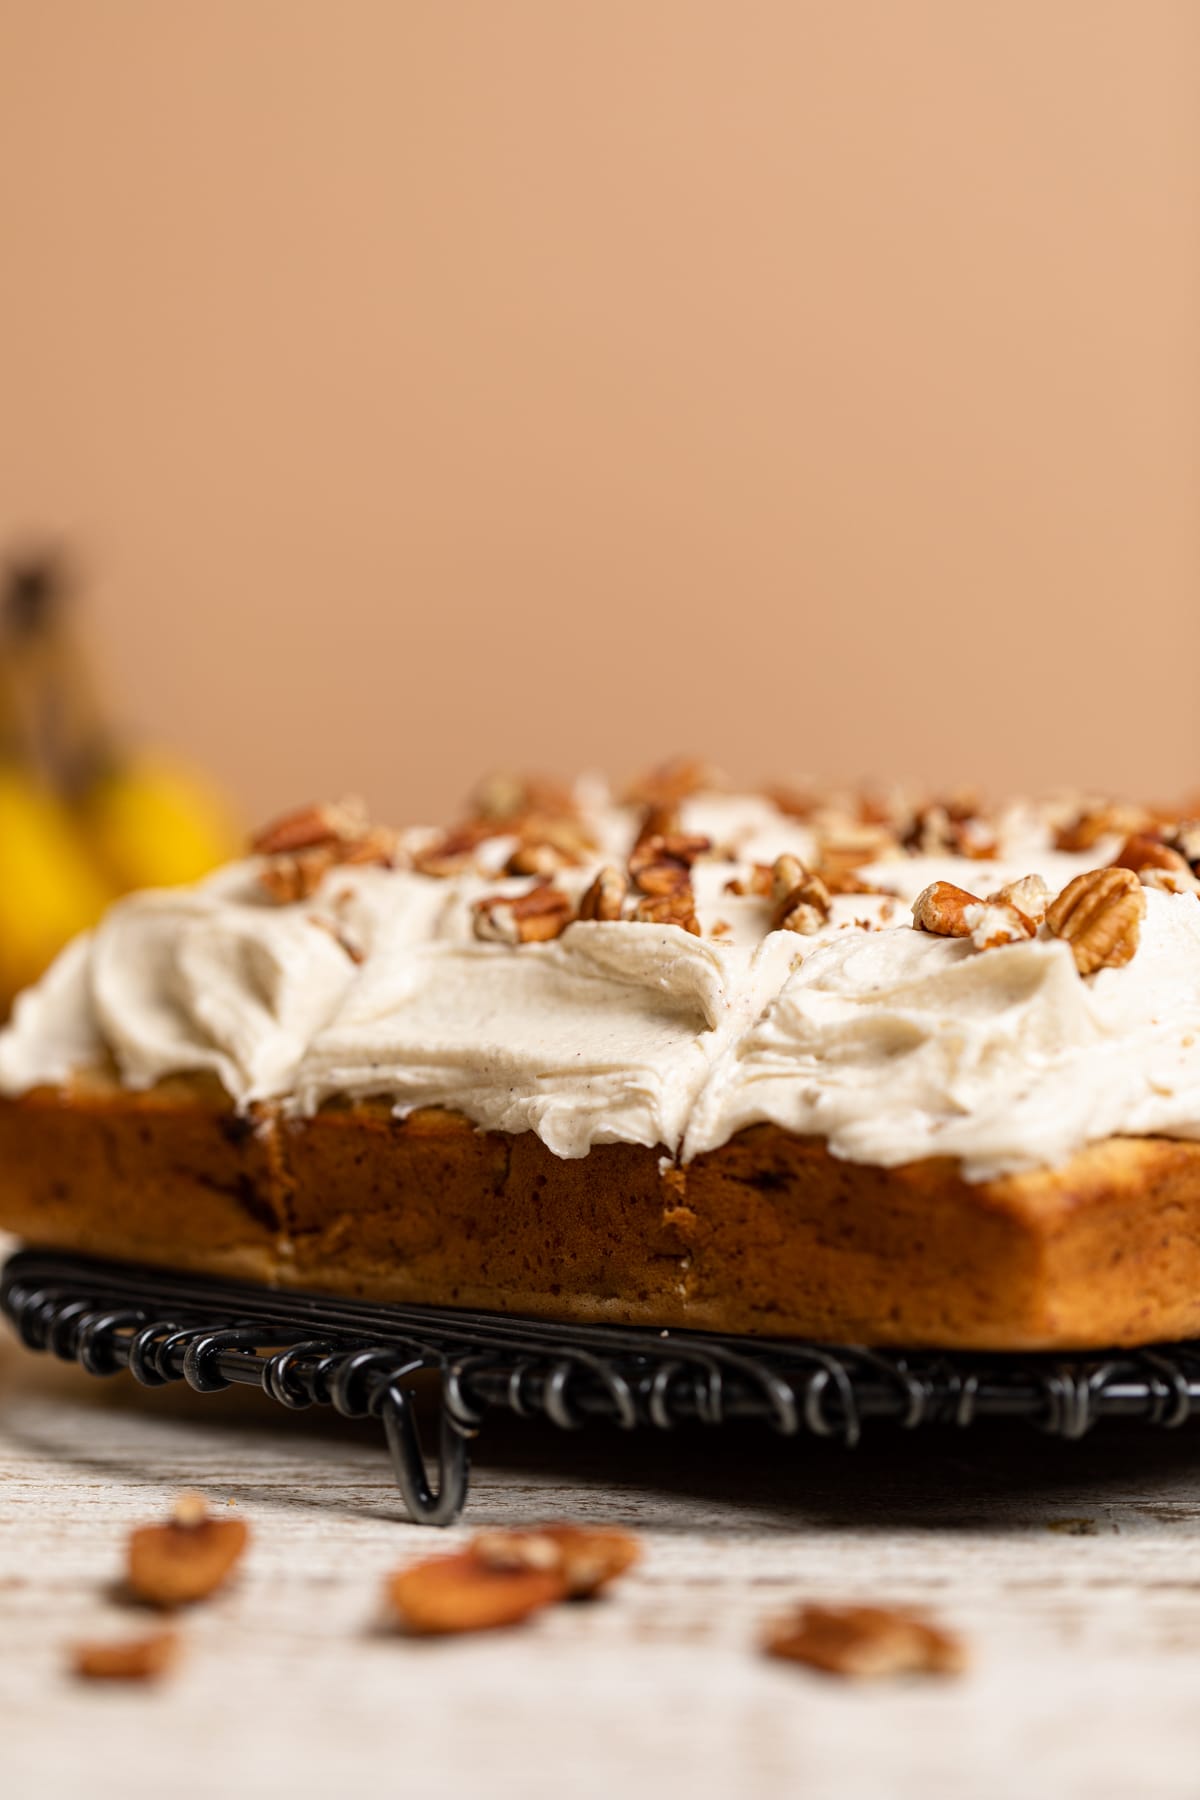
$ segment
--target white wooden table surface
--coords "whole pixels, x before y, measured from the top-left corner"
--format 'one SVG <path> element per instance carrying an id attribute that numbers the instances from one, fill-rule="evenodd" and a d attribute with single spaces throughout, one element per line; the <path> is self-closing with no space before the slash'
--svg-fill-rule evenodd
<path id="1" fill-rule="evenodd" d="M 280 1410 L 253 1393 L 140 1392 L 126 1376 L 106 1383 L 18 1349 L 7 1336 L 0 1350 L 0 1792 L 6 1800 L 169 1796 L 467 1796 L 484 1800 L 769 1796 L 1105 1800 L 1200 1796 L 1200 1426 L 1172 1434 L 1109 1429 L 1074 1447 L 1016 1430 L 876 1437 L 854 1452 L 751 1434 L 629 1438 L 515 1424 L 488 1431 L 479 1446 L 467 1526 L 446 1535 L 403 1525 L 376 1427 Z M 554 1609 L 521 1631 L 437 1643 L 406 1641 L 382 1627 L 377 1595 L 385 1572 L 483 1525 L 558 1516 L 610 1521 L 644 1533 L 646 1562 L 603 1602 Z M 64 1646 L 77 1637 L 138 1631 L 147 1618 L 122 1607 L 113 1590 L 127 1525 L 159 1514 L 180 1487 L 196 1487 L 249 1519 L 255 1534 L 241 1580 L 184 1621 L 186 1660 L 158 1689 L 78 1684 L 65 1673 Z M 976 1656 L 974 1672 L 955 1683 L 852 1687 L 764 1660 L 754 1648 L 762 1619 L 799 1597 L 916 1603 L 964 1631 Z"/>

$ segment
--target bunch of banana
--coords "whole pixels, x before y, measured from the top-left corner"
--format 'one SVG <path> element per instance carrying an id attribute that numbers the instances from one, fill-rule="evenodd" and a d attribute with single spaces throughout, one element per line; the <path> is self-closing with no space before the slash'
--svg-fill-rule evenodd
<path id="1" fill-rule="evenodd" d="M 92 922 L 115 895 L 135 887 L 171 885 L 195 879 L 236 852 L 238 836 L 224 806 L 207 783 L 169 761 L 128 751 L 108 723 L 67 607 L 64 581 L 53 563 L 15 565 L 8 573 L 0 631 L 0 1018 L 16 990 L 37 976 L 65 941 Z"/>

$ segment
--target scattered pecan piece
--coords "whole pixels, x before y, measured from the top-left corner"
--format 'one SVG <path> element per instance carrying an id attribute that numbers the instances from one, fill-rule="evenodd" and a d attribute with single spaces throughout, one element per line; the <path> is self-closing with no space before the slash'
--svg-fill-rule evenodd
<path id="1" fill-rule="evenodd" d="M 979 897 L 946 881 L 936 881 L 924 889 L 913 903 L 912 912 L 915 928 L 941 936 L 965 937 L 970 936 L 972 928 L 966 917 L 967 908 L 981 905 Z"/>
<path id="2" fill-rule="evenodd" d="M 1128 963 L 1136 952 L 1140 937 L 1140 924 L 1146 910 L 1145 894 L 1135 873 L 1122 868 L 1104 868 L 1083 873 L 1069 883 L 1047 909 L 1046 922 L 1052 932 L 1070 944 L 1078 972 L 1085 976 L 1105 967 L 1119 967 Z"/>
<path id="3" fill-rule="evenodd" d="M 473 902 L 474 935 L 482 940 L 513 944 L 548 941 L 559 936 L 572 919 L 573 909 L 568 896 L 547 883 L 541 883 L 522 896 L 490 895 Z"/>
<path id="4" fill-rule="evenodd" d="M 630 1534 L 612 1528 L 592 1528 L 571 1524 L 557 1524 L 512 1531 L 494 1531 L 478 1534 L 471 1547 L 490 1567 L 499 1570 L 526 1568 L 555 1572 L 562 1577 L 569 1597 L 590 1597 L 638 1561 L 641 1554 L 640 1543 Z"/>
<path id="5" fill-rule="evenodd" d="M 527 1561 L 517 1566 L 499 1566 L 484 1559 L 472 1545 L 460 1553 L 419 1561 L 392 1576 L 387 1585 L 388 1600 L 409 1632 L 428 1635 L 481 1631 L 514 1625 L 541 1609 L 567 1597 L 568 1585 L 561 1566 L 534 1567 Z"/>
<path id="6" fill-rule="evenodd" d="M 168 1672 L 178 1659 L 180 1642 L 177 1632 L 165 1630 L 133 1638 L 114 1641 L 90 1641 L 76 1644 L 69 1653 L 73 1673 L 85 1679 L 143 1681 L 155 1680 Z"/>
<path id="7" fill-rule="evenodd" d="M 361 965 L 364 960 L 364 954 L 360 946 L 350 938 L 348 934 L 332 920 L 317 914 L 309 914 L 308 923 L 325 932 L 355 965 Z"/>
<path id="8" fill-rule="evenodd" d="M 205 1599 L 228 1579 L 244 1552 L 250 1534 L 244 1521 L 237 1518 L 218 1519 L 211 1515 L 202 1496 L 186 1493 L 177 1499 L 171 1520 L 134 1529 L 129 1538 L 127 1579 L 130 1590 L 140 1599 L 166 1608 Z"/>
<path id="9" fill-rule="evenodd" d="M 884 1677 L 914 1673 L 947 1675 L 961 1673 L 967 1662 L 965 1647 L 957 1636 L 917 1616 L 880 1607 L 811 1605 L 800 1608 L 794 1617 L 771 1628 L 763 1642 L 767 1655 L 798 1662 L 823 1672 L 854 1678 Z"/>
<path id="10" fill-rule="evenodd" d="M 702 935 L 695 909 L 694 896 L 690 885 L 685 885 L 665 894 L 644 896 L 638 903 L 633 916 L 637 922 L 664 925 L 676 925 L 693 935 Z"/>
<path id="11" fill-rule="evenodd" d="M 580 900 L 578 914 L 580 920 L 617 921 L 621 919 L 629 884 L 627 877 L 614 867 L 606 866 L 600 870 Z"/>
<path id="12" fill-rule="evenodd" d="M 773 929 L 786 929 L 805 935 L 812 935 L 820 931 L 830 918 L 831 900 L 828 888 L 820 877 L 809 873 L 795 856 L 785 855 L 778 858 L 772 868 Z"/>
<path id="13" fill-rule="evenodd" d="M 521 840 L 506 866 L 506 873 L 513 875 L 551 875 L 565 868 L 578 867 L 595 848 L 594 842 L 581 823 L 573 818 L 562 818 L 534 815 L 520 823 Z"/>

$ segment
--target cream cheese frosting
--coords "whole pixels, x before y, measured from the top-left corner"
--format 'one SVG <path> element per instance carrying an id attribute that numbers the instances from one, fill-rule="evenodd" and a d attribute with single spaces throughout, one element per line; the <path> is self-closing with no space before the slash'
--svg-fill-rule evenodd
<path id="1" fill-rule="evenodd" d="M 998 821 L 996 858 L 894 855 L 861 871 L 884 892 L 834 895 L 830 918 L 813 936 L 771 929 L 771 903 L 745 891 L 753 864 L 817 854 L 813 829 L 761 797 L 705 792 L 682 803 L 681 827 L 713 843 L 692 871 L 699 936 L 673 925 L 578 919 L 548 942 L 480 942 L 473 904 L 485 895 L 524 896 L 532 879 L 500 875 L 516 841 L 497 834 L 480 846 L 471 872 L 438 879 L 411 868 L 333 867 L 307 898 L 279 906 L 265 898 L 253 857 L 189 889 L 142 893 L 121 901 L 20 999 L 0 1040 L 0 1091 L 11 1096 L 103 1063 L 135 1090 L 174 1073 L 212 1072 L 240 1108 L 271 1101 L 304 1115 L 329 1100 L 385 1096 L 401 1114 L 430 1104 L 453 1107 L 484 1128 L 536 1132 L 556 1155 L 576 1158 L 602 1142 L 646 1145 L 690 1160 L 757 1121 L 824 1138 L 835 1155 L 887 1166 L 934 1154 L 958 1158 L 968 1180 L 1060 1162 L 1088 1142 L 1114 1134 L 1200 1136 L 1200 900 L 1148 888 L 1139 949 L 1128 965 L 1080 977 L 1068 944 L 1045 933 L 989 950 L 912 929 L 910 902 L 933 879 L 985 894 L 1030 872 L 1043 875 L 1051 892 L 1111 859 L 1119 838 L 1071 855 L 1053 849 L 1043 812 L 1014 807 Z M 595 859 L 553 878 L 574 906 L 601 863 L 624 861 L 640 817 L 591 786 L 580 792 Z M 406 833 L 401 852 L 419 848 L 436 834 Z"/>

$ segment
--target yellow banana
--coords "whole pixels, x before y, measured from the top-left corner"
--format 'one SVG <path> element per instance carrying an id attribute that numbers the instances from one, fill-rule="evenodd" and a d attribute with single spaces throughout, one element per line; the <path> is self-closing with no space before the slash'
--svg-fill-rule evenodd
<path id="1" fill-rule="evenodd" d="M 7 756 L 0 764 L 0 1015 L 5 1001 L 40 972 L 66 940 L 95 921 L 113 894 L 81 842 L 68 812 L 54 795 Z"/>
<path id="2" fill-rule="evenodd" d="M 218 795 L 191 772 L 156 758 L 130 757 L 99 774 L 78 797 L 76 809 L 84 835 L 99 865 L 119 889 L 175 885 L 195 880 L 238 852 L 240 839 Z"/>

